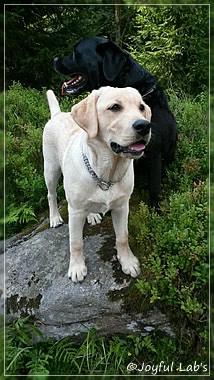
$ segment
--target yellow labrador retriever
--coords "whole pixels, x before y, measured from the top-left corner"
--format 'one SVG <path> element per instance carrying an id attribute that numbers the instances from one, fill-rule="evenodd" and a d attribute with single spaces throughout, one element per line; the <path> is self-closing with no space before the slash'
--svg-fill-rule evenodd
<path id="1" fill-rule="evenodd" d="M 68 273 L 69 278 L 74 282 L 82 281 L 87 273 L 83 251 L 83 227 L 87 217 L 90 224 L 100 223 L 101 217 L 99 213 L 104 215 L 109 209 L 111 212 L 116 238 L 117 257 L 122 267 L 123 272 L 135 278 L 140 272 L 139 260 L 132 253 L 128 243 L 128 227 L 129 200 L 134 184 L 133 159 L 142 156 L 151 136 L 151 110 L 143 101 L 137 90 L 133 88 L 123 88 L 103 87 L 98 90 L 94 90 L 88 97 L 72 107 L 71 112 L 61 112 L 58 102 L 52 90 L 46 91 L 51 114 L 51 118 L 47 123 L 44 130 L 43 139 L 44 173 L 48 194 L 51 227 L 56 227 L 63 223 L 57 207 L 56 188 L 60 174 L 63 173 L 65 194 L 68 203 L 69 219 L 70 263 Z"/>

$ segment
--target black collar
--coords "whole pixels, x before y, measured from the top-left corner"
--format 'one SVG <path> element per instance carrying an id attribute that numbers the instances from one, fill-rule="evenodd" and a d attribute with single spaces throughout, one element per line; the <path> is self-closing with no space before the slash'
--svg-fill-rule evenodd
<path id="1" fill-rule="evenodd" d="M 154 84 L 151 88 L 144 93 L 141 93 L 142 98 L 145 99 L 149 96 L 147 95 L 149 95 L 153 92 L 154 92 L 156 88 L 156 84 Z"/>

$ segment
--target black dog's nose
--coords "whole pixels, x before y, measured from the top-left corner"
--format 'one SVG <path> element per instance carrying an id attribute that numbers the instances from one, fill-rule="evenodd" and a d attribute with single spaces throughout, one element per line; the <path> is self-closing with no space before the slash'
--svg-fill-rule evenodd
<path id="1" fill-rule="evenodd" d="M 149 121 L 140 119 L 136 121 L 132 124 L 133 128 L 137 131 L 136 132 L 142 135 L 144 135 L 148 134 L 151 128 L 151 125 Z"/>

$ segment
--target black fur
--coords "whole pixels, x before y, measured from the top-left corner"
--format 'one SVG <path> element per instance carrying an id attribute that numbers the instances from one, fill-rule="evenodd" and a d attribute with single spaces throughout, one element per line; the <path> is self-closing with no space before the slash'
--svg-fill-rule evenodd
<path id="1" fill-rule="evenodd" d="M 142 96 L 144 101 L 150 106 L 152 114 L 152 137 L 151 142 L 146 149 L 144 157 L 137 161 L 135 168 L 135 178 L 142 171 L 147 172 L 149 183 L 150 205 L 160 212 L 159 202 L 161 191 L 161 181 L 162 161 L 168 164 L 172 162 L 176 145 L 177 135 L 177 128 L 176 121 L 168 105 L 167 99 L 162 89 L 157 83 L 156 78 L 150 73 L 138 64 L 129 54 L 121 49 L 109 39 L 96 37 L 91 37 L 82 40 L 75 45 L 73 54 L 60 58 L 55 58 L 54 65 L 56 71 L 69 77 L 79 79 L 81 81 L 73 84 L 69 81 L 63 85 L 62 90 L 63 94 L 75 95 L 85 91 L 91 91 L 102 86 L 125 87 L 129 86 L 137 89 Z"/>

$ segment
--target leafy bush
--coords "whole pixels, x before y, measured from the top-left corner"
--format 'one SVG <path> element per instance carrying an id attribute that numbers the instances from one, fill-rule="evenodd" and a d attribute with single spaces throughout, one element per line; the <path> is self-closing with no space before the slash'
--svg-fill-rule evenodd
<path id="1" fill-rule="evenodd" d="M 4 131 L 3 133 L 4 127 L 4 116 L 3 112 L 4 108 L 4 98 L 3 94 L 0 94 L 0 152 L 1 150 L 0 159 L 0 179 L 1 177 L 0 184 L 0 215 L 1 213 L 0 222 L 0 239 L 3 239 L 4 233 L 4 222 L 3 218 L 4 210 Z"/>
<path id="2" fill-rule="evenodd" d="M 34 6 L 28 5 L 23 6 L 12 4 L 5 7 L 5 16 L 6 52 L 7 60 L 5 80 L 7 88 L 14 81 L 19 81 L 25 86 L 30 86 L 41 90 L 42 85 L 58 88 L 60 82 L 60 78 L 53 68 L 53 58 L 57 56 L 63 56 L 72 52 L 74 44 L 81 38 L 91 36 L 105 36 L 111 33 L 111 37 L 115 39 L 117 26 L 115 22 L 115 12 L 114 5 L 108 5 L 102 4 L 102 6 L 90 5 L 85 6 L 79 5 L 68 5 L 42 6 L 34 4 Z M 123 21 L 121 26 L 126 33 L 132 31 L 132 16 L 135 11 L 133 7 L 122 7 L 121 11 Z"/>
<path id="3" fill-rule="evenodd" d="M 135 59 L 148 70 L 157 76 L 162 85 L 167 88 L 172 87 L 196 94 L 204 90 L 208 85 L 209 40 L 209 9 L 207 5 L 195 6 L 178 6 L 147 6 L 137 7 L 136 23 L 135 24 L 136 32 L 131 39 L 131 43 L 126 44 L 130 47 Z"/>
<path id="4" fill-rule="evenodd" d="M 209 275 L 208 232 L 209 227 L 208 216 L 208 107 L 207 97 L 204 93 L 192 100 L 186 99 L 178 101 L 176 94 L 171 94 L 171 105 L 178 121 L 178 127 L 179 139 L 177 147 L 175 160 L 166 171 L 163 181 L 163 195 L 162 204 L 163 216 L 161 217 L 149 211 L 147 205 L 141 202 L 139 209 L 130 215 L 130 232 L 131 240 L 140 259 L 142 267 L 142 274 L 136 284 L 142 298 L 139 297 L 138 302 L 156 305 L 169 315 L 177 327 L 177 337 L 184 344 L 191 344 L 193 350 L 195 345 L 199 344 L 201 353 L 206 350 L 208 305 L 209 301 L 208 287 Z M 182 324 L 192 337 L 192 341 L 185 336 Z M 197 334 L 198 344 L 193 338 Z"/>
<path id="5" fill-rule="evenodd" d="M 205 315 L 207 310 L 208 293 L 207 283 L 208 279 L 207 234 L 208 229 L 207 206 L 207 186 L 204 184 L 195 185 L 193 192 L 170 195 L 169 211 L 162 219 L 154 213 L 149 212 L 148 208 L 145 204 L 141 203 L 139 210 L 136 214 L 132 216 L 135 228 L 133 229 L 137 243 L 139 251 L 142 251 L 141 255 L 142 269 L 142 279 L 138 280 L 137 285 L 143 296 L 149 297 L 150 304 L 160 300 L 163 301 L 164 307 L 171 306 L 177 313 L 183 309 L 190 320 L 199 320 L 201 316 Z"/>
<path id="6" fill-rule="evenodd" d="M 21 319 L 11 324 L 7 329 L 7 340 L 6 352 L 7 356 L 6 367 L 6 375 L 30 375 L 40 379 L 40 376 L 47 378 L 52 375 L 70 376 L 81 375 L 122 375 L 143 374 L 142 369 L 142 363 L 159 363 L 165 358 L 168 363 L 174 362 L 173 369 L 173 373 L 177 375 L 177 369 L 182 361 L 182 366 L 188 365 L 190 361 L 195 359 L 188 347 L 182 349 L 179 342 L 177 342 L 157 331 L 152 332 L 149 336 L 144 337 L 140 336 L 130 335 L 125 339 L 121 337 L 103 337 L 93 330 L 89 330 L 84 341 L 77 343 L 70 336 L 58 341 L 51 339 L 45 342 L 41 342 L 42 335 L 35 323 L 26 319 Z M 129 371 L 128 363 L 136 363 L 135 371 Z M 203 355 L 200 360 L 204 360 Z M 202 369 L 197 374 L 202 373 Z"/>
<path id="7" fill-rule="evenodd" d="M 184 94 L 180 100 L 175 92 L 169 92 L 170 98 L 170 103 L 177 120 L 178 126 L 178 142 L 174 161 L 167 171 L 167 178 L 164 179 L 166 192 L 175 191 L 187 191 L 192 188 L 193 182 L 197 183 L 200 181 L 206 181 L 208 174 L 208 156 L 209 124 L 208 95 L 204 92 L 194 98 L 186 97 Z"/>
<path id="8" fill-rule="evenodd" d="M 7 233 L 9 235 L 20 230 L 20 226 L 35 220 L 35 216 L 44 209 L 47 209 L 47 192 L 44 180 L 43 173 L 42 138 L 43 129 L 50 116 L 49 109 L 45 94 L 45 89 L 41 92 L 34 89 L 24 89 L 19 83 L 15 83 L 6 94 L 6 221 L 8 222 Z M 71 102 L 69 98 L 65 98 L 59 103 L 62 103 L 62 110 L 71 110 Z M 58 191 L 59 199 L 63 199 L 64 193 L 62 186 L 60 186 Z"/>
<path id="9" fill-rule="evenodd" d="M 60 78 L 53 68 L 53 57 L 71 54 L 74 44 L 81 38 L 91 36 L 109 36 L 115 41 L 126 47 L 142 65 L 156 75 L 160 81 L 166 88 L 170 87 L 181 88 L 195 94 L 202 91 L 208 83 L 209 19 L 209 5 L 191 5 L 141 6 L 125 5 L 118 6 L 119 20 L 115 16 L 115 4 L 89 5 L 85 6 L 57 5 L 53 6 L 27 5 L 23 6 L 12 4 L 5 7 L 5 33 L 7 37 L 5 43 L 7 61 L 5 79 L 7 88 L 14 81 L 19 81 L 25 86 L 30 86 L 41 90 L 42 86 L 54 86 L 58 89 Z"/>

